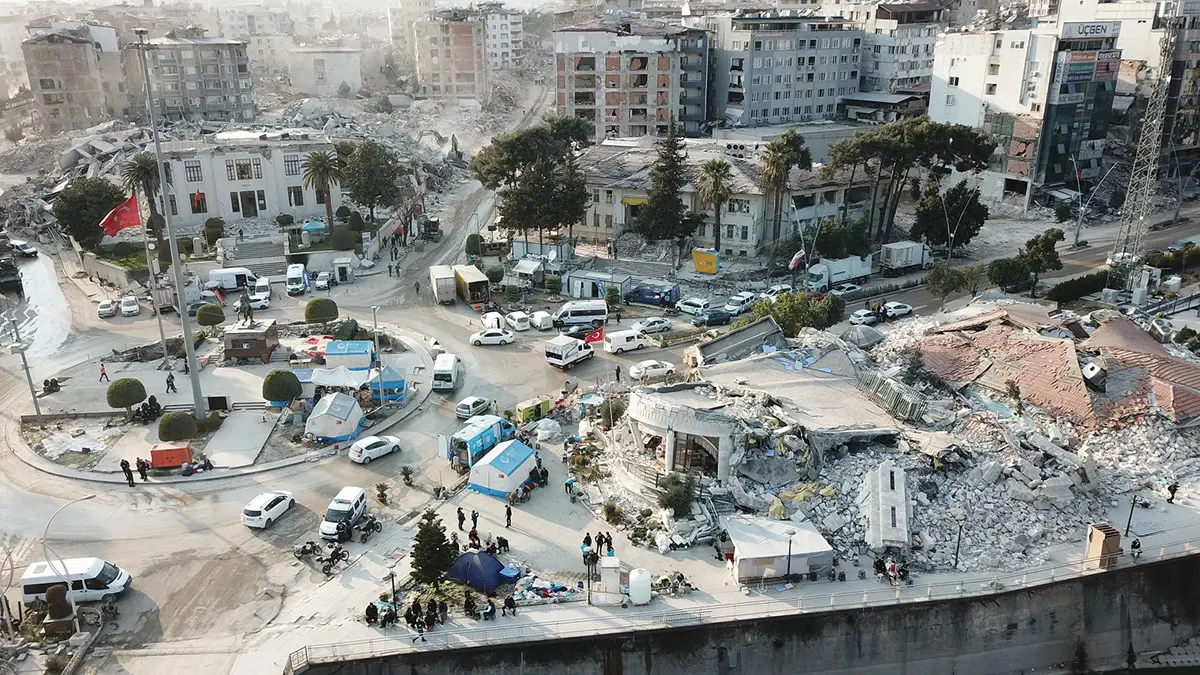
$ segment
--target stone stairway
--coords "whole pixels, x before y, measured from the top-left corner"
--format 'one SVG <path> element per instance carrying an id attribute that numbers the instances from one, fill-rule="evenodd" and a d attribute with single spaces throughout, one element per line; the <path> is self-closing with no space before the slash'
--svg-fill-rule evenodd
<path id="1" fill-rule="evenodd" d="M 227 261 L 227 266 L 245 267 L 249 269 L 257 276 L 281 277 L 286 274 L 287 263 L 284 253 L 284 244 L 267 239 L 247 239 L 238 242 L 232 261 Z"/>

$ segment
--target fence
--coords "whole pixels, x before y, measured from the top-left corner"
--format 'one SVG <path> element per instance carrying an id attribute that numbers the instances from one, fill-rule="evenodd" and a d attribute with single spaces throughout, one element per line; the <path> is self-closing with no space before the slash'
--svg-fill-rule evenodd
<path id="1" fill-rule="evenodd" d="M 377 658 L 436 649 L 457 649 L 539 642 L 549 639 L 591 638 L 599 635 L 693 626 L 711 623 L 765 619 L 803 614 L 942 601 L 966 597 L 979 597 L 1044 585 L 1109 571 L 1090 568 L 1100 562 L 1096 559 L 1085 559 L 1017 572 L 927 584 L 915 583 L 911 586 L 872 585 L 866 589 L 827 593 L 811 590 L 822 585 L 830 589 L 828 581 L 800 583 L 800 597 L 786 599 L 764 598 L 754 601 L 655 611 L 630 610 L 624 615 L 601 615 L 539 624 L 541 632 L 533 631 L 529 624 L 426 633 L 427 642 L 417 645 L 409 642 L 407 632 L 396 639 L 383 638 L 307 647 L 292 652 L 285 663 L 284 675 L 300 675 L 309 665 L 369 658 Z M 1200 540 L 1189 539 L 1146 549 L 1139 563 L 1119 562 L 1116 569 L 1128 569 L 1142 564 L 1200 554 Z"/>
<path id="2" fill-rule="evenodd" d="M 1152 316 L 1161 312 L 1166 316 L 1170 316 L 1195 308 L 1200 307 L 1200 293 L 1194 293 L 1190 296 L 1163 301 L 1146 307 L 1145 311 Z"/>

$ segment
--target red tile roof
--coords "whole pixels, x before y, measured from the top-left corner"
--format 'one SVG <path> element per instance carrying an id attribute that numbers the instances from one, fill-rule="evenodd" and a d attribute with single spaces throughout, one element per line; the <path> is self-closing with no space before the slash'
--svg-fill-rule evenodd
<path id="1" fill-rule="evenodd" d="M 1110 314 L 1081 346 L 1090 351 L 1106 347 L 1110 347 L 1147 354 L 1162 355 L 1168 355 L 1166 349 L 1138 325 L 1126 317 L 1116 314 Z"/>

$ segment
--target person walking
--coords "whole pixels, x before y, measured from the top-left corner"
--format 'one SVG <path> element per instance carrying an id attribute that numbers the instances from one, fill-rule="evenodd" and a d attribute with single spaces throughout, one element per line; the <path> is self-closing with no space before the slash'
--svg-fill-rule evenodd
<path id="1" fill-rule="evenodd" d="M 477 526 L 479 514 L 474 508 L 471 513 L 472 529 L 477 531 L 478 527 Z"/>
<path id="2" fill-rule="evenodd" d="M 124 474 L 129 487 L 134 487 L 135 485 L 132 470 L 130 464 L 127 460 L 123 459 L 120 462 L 120 468 Z"/>
<path id="3" fill-rule="evenodd" d="M 394 269 L 392 264 L 389 264 L 387 268 L 389 277 L 393 277 L 393 269 Z"/>
<path id="4" fill-rule="evenodd" d="M 110 381 L 109 377 L 104 364 L 100 362 L 99 369 L 99 381 L 101 382 Z"/>
<path id="5" fill-rule="evenodd" d="M 420 285 L 419 280 L 418 282 L 414 282 L 414 292 L 419 295 L 420 291 Z"/>
<path id="6" fill-rule="evenodd" d="M 1140 540 L 1140 538 L 1135 538 L 1131 545 L 1131 554 L 1133 559 L 1136 560 L 1140 558 L 1142 547 Z"/>
<path id="7" fill-rule="evenodd" d="M 166 393 L 177 393 L 177 389 L 175 383 L 175 378 L 173 372 L 168 373 L 166 380 Z"/>
<path id="8" fill-rule="evenodd" d="M 137 458 L 136 463 L 136 467 L 142 482 L 148 482 L 148 475 L 149 463 L 145 460 L 141 458 Z"/>
<path id="9" fill-rule="evenodd" d="M 512 513 L 511 505 L 506 504 L 505 509 L 505 515 L 506 523 L 505 527 L 507 528 L 511 527 Z"/>
<path id="10" fill-rule="evenodd" d="M 621 378 L 621 367 L 619 364 L 615 366 L 615 372 L 616 382 L 620 384 Z"/>
<path id="11" fill-rule="evenodd" d="M 465 515 L 463 509 L 460 507 L 458 507 L 457 511 L 458 529 L 462 532 L 464 529 Z"/>
<path id="12" fill-rule="evenodd" d="M 1177 480 L 1174 480 L 1167 488 L 1169 496 L 1166 503 L 1173 504 L 1179 485 Z"/>
<path id="13" fill-rule="evenodd" d="M 543 463 L 539 453 L 536 449 L 535 451 L 535 459 L 536 465 L 539 470 L 542 468 Z"/>
<path id="14" fill-rule="evenodd" d="M 415 643 L 419 639 L 423 642 L 427 641 L 424 636 L 425 626 L 423 618 L 417 615 L 414 619 L 414 627 L 416 631 L 416 635 L 412 638 L 412 643 Z"/>

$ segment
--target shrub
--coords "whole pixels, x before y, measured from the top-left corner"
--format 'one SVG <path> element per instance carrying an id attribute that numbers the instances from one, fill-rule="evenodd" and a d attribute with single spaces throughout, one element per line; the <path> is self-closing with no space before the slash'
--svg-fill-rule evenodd
<path id="1" fill-rule="evenodd" d="M 602 511 L 605 521 L 611 525 L 619 525 L 624 519 L 624 514 L 620 506 L 614 502 L 605 502 L 602 507 Z"/>
<path id="2" fill-rule="evenodd" d="M 330 239 L 330 245 L 333 250 L 341 251 L 352 250 L 355 246 L 355 238 L 354 233 L 350 231 L 349 227 L 339 226 L 334 229 Z"/>
<path id="3" fill-rule="evenodd" d="M 1190 327 L 1185 326 L 1175 333 L 1172 338 L 1173 342 L 1180 344 L 1186 344 L 1197 337 L 1197 331 L 1196 331 Z"/>
<path id="4" fill-rule="evenodd" d="M 287 226 L 294 224 L 295 220 L 293 215 L 285 213 L 281 213 L 276 217 L 276 221 L 278 225 L 282 227 Z"/>
<path id="5" fill-rule="evenodd" d="M 1108 274 L 1107 270 L 1102 270 L 1065 280 L 1052 287 L 1046 294 L 1047 299 L 1059 302 L 1067 302 L 1076 300 L 1087 295 L 1099 292 L 1104 289 L 1107 282 Z"/>
<path id="6" fill-rule="evenodd" d="M 185 411 L 173 411 L 165 414 L 160 418 L 158 426 L 158 435 L 161 441 L 170 442 L 189 440 L 195 437 L 197 433 L 197 424 L 193 415 Z"/>
<path id="7" fill-rule="evenodd" d="M 1071 219 L 1073 214 L 1070 206 L 1064 205 L 1059 205 L 1054 210 L 1054 214 L 1056 222 L 1063 223 Z"/>
<path id="8" fill-rule="evenodd" d="M 1022 290 L 1031 280 L 1029 268 L 1021 259 L 1015 257 L 1011 258 L 1002 258 L 991 261 L 987 268 L 987 279 L 993 284 L 1006 292 L 1013 292 Z"/>
<path id="9" fill-rule="evenodd" d="M 221 427 L 224 418 L 216 411 L 210 411 L 206 418 L 196 422 L 197 434 L 202 435 L 214 432 Z"/>
<path id="10" fill-rule="evenodd" d="M 349 218 L 351 211 L 349 207 L 343 204 L 336 209 L 335 214 L 337 219 L 344 222 Z"/>
<path id="11" fill-rule="evenodd" d="M 481 255 L 483 248 L 483 239 L 481 235 L 477 234 L 469 234 L 465 241 L 465 254 L 473 256 Z"/>
<path id="12" fill-rule="evenodd" d="M 146 391 L 144 385 L 136 378 L 122 378 L 112 382 L 108 387 L 106 393 L 106 400 L 108 405 L 113 408 L 124 408 L 128 413 L 132 414 L 132 407 L 140 403 L 146 399 Z"/>
<path id="13" fill-rule="evenodd" d="M 522 295 L 520 287 L 513 285 L 506 285 L 504 288 L 504 295 L 507 302 L 514 303 L 520 301 Z"/>
<path id="14" fill-rule="evenodd" d="M 365 224 L 363 218 L 360 213 L 356 211 L 352 211 L 347 220 L 348 225 L 351 231 L 361 233 L 365 228 Z"/>
<path id="15" fill-rule="evenodd" d="M 609 286 L 606 288 L 605 297 L 606 303 L 611 307 L 619 306 L 621 302 L 620 289 L 615 286 Z"/>
<path id="16" fill-rule="evenodd" d="M 215 245 L 218 240 L 225 236 L 225 223 L 220 217 L 214 217 L 206 220 L 204 226 L 204 236 L 209 246 Z"/>
<path id="17" fill-rule="evenodd" d="M 282 401 L 289 402 L 301 396 L 302 392 L 302 387 L 296 375 L 290 370 L 277 369 L 272 371 L 263 379 L 262 388 L 262 397 L 269 401 Z"/>
<path id="18" fill-rule="evenodd" d="M 72 658 L 67 652 L 53 654 L 48 657 L 45 663 L 45 671 L 46 675 L 60 675 L 64 673 Z"/>
<path id="19" fill-rule="evenodd" d="M 212 303 L 206 303 L 197 310 L 196 317 L 197 323 L 202 326 L 213 326 L 218 325 L 224 322 L 225 316 L 222 309 L 219 305 Z"/>
<path id="20" fill-rule="evenodd" d="M 176 240 L 179 252 L 190 256 L 194 254 L 194 239 L 191 237 L 178 237 Z M 163 247 L 169 256 L 169 243 L 165 243 Z"/>
<path id="21" fill-rule="evenodd" d="M 625 412 L 626 408 L 626 404 L 623 399 L 615 397 L 609 397 L 606 401 L 597 407 L 597 414 L 599 418 L 607 424 L 610 420 L 614 424 L 621 419 Z"/>
<path id="22" fill-rule="evenodd" d="M 332 300 L 328 298 L 314 298 L 307 303 L 304 314 L 306 323 L 327 323 L 337 319 L 339 311 L 336 303 Z"/>
<path id="23" fill-rule="evenodd" d="M 485 275 L 492 284 L 500 283 L 503 279 L 505 275 L 505 269 L 500 265 L 494 265 L 487 268 Z"/>
<path id="24" fill-rule="evenodd" d="M 562 280 L 560 276 L 554 275 L 545 277 L 545 287 L 548 292 L 555 294 L 559 294 L 562 289 Z"/>
<path id="25" fill-rule="evenodd" d="M 677 519 L 690 516 L 696 485 L 696 477 L 691 474 L 684 475 L 672 472 L 663 479 L 661 486 L 664 490 L 658 501 L 659 506 L 672 509 Z"/>

